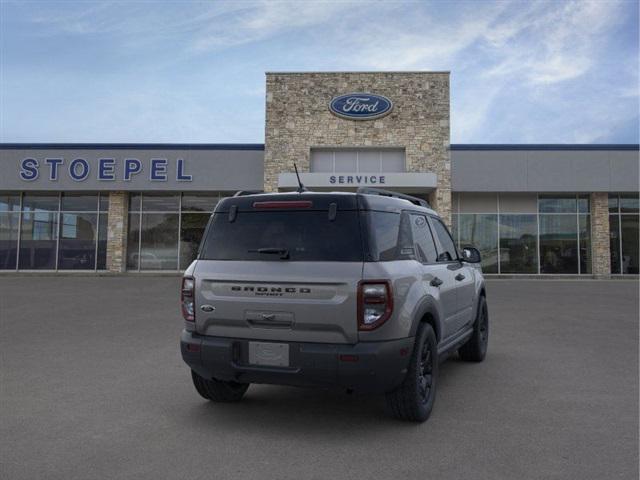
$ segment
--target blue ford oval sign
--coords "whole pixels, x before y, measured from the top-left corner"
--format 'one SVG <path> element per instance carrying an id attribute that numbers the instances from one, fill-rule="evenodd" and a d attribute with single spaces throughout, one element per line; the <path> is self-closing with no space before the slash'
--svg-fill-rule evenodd
<path id="1" fill-rule="evenodd" d="M 341 95 L 333 98 L 329 105 L 330 111 L 339 117 L 356 120 L 369 120 L 381 117 L 389 113 L 393 107 L 391 100 L 386 97 L 379 95 L 367 93 L 351 93 L 349 94 Z"/>

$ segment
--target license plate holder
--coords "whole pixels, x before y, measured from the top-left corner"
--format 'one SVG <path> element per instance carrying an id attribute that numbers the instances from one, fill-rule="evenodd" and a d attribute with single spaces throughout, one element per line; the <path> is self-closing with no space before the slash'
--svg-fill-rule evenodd
<path id="1" fill-rule="evenodd" d="M 264 366 L 289 367 L 289 344 L 285 343 L 253 342 L 249 342 L 248 360 L 250 365 Z"/>

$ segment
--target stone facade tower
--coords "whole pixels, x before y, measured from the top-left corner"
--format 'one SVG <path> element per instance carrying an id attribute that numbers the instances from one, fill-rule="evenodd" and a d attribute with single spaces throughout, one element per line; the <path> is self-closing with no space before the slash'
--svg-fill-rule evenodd
<path id="1" fill-rule="evenodd" d="M 349 150 L 371 155 L 386 149 L 403 152 L 405 166 L 394 171 L 393 179 L 398 183 L 384 184 L 385 189 L 403 188 L 406 193 L 425 195 L 433 206 L 450 224 L 451 214 L 450 123 L 449 72 L 324 72 L 320 73 L 266 73 L 266 118 L 264 174 L 266 191 L 276 191 L 282 186 L 281 175 L 293 171 L 294 161 L 302 172 L 319 171 L 313 168 L 312 159 L 315 151 L 336 152 L 342 154 Z M 335 97 L 352 93 L 380 95 L 390 99 L 394 106 L 388 115 L 374 119 L 347 119 L 334 114 L 329 107 Z M 436 175 L 436 185 L 420 185 L 415 183 L 416 173 L 430 173 Z M 335 171 L 355 180 L 363 169 L 345 170 L 335 162 Z M 378 173 L 385 174 L 383 163 Z M 323 167 L 322 172 L 332 173 Z"/>

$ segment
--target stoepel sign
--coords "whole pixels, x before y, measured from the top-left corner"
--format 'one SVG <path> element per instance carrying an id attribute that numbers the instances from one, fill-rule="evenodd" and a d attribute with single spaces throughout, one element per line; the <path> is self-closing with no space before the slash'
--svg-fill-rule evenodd
<path id="1" fill-rule="evenodd" d="M 369 120 L 379 118 L 390 113 L 393 107 L 391 100 L 384 96 L 368 93 L 348 93 L 350 94 L 341 95 L 333 98 L 329 104 L 329 108 L 332 113 L 343 118 L 355 120 Z"/>
<path id="2" fill-rule="evenodd" d="M 48 170 L 48 180 L 57 182 L 61 171 L 65 171 L 73 181 L 80 182 L 86 180 L 92 173 L 92 164 L 83 158 L 77 158 L 67 163 L 64 158 L 45 158 L 42 164 L 35 158 L 25 158 L 20 163 L 19 177 L 24 181 L 33 181 L 39 178 L 41 168 Z M 129 158 L 124 160 L 121 171 L 118 171 L 118 161 L 113 158 L 102 158 L 96 161 L 94 177 L 101 181 L 114 181 L 120 178 L 128 182 L 145 171 L 144 163 L 138 159 Z M 169 163 L 167 158 L 154 158 L 149 160 L 148 171 L 148 180 L 153 181 L 167 181 Z M 192 175 L 186 173 L 184 159 L 176 159 L 175 176 L 176 181 L 192 182 Z"/>

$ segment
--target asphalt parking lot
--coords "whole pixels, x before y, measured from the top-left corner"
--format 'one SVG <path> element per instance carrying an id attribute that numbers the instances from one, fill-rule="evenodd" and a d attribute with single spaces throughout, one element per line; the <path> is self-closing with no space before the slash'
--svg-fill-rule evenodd
<path id="1" fill-rule="evenodd" d="M 492 280 L 487 287 L 492 330 L 488 357 L 483 364 L 466 364 L 451 358 L 442 367 L 436 406 L 429 422 L 418 425 L 398 422 L 385 416 L 383 398 L 323 391 L 271 386 L 252 386 L 241 404 L 211 405 L 196 395 L 178 350 L 178 336 L 183 324 L 178 314 L 178 277 L 15 277 L 0 277 L 1 406 L 0 411 L 1 477 L 5 479 L 99 479 L 110 478 L 191 479 L 312 478 L 316 479 L 447 478 L 465 479 L 638 478 L 638 281 Z"/>

